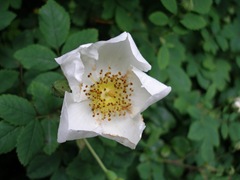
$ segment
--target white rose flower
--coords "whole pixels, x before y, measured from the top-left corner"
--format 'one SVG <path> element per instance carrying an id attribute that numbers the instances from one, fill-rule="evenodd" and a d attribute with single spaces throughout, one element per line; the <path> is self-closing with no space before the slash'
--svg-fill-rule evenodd
<path id="1" fill-rule="evenodd" d="M 150 65 L 141 55 L 129 33 L 124 32 L 118 36 L 107 41 L 100 41 L 95 43 L 82 45 L 76 49 L 56 59 L 68 81 L 72 93 L 65 93 L 58 132 L 58 143 L 66 142 L 64 141 L 93 137 L 99 135 L 116 141 L 128 147 L 134 149 L 141 138 L 145 125 L 142 117 L 140 113 L 152 104 L 168 95 L 171 90 L 171 88 L 149 76 L 143 72 L 151 69 Z"/>
<path id="2" fill-rule="evenodd" d="M 239 97 L 235 99 L 234 106 L 235 107 L 239 110 L 237 111 L 240 112 L 240 97 Z"/>

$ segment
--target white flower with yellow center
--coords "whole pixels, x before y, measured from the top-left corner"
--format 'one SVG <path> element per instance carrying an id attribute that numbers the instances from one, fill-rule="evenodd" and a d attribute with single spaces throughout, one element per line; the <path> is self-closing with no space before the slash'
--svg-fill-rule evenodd
<path id="1" fill-rule="evenodd" d="M 148 106 L 165 97 L 171 90 L 171 88 L 154 79 L 143 72 L 151 69 L 151 67 L 145 59 L 141 55 L 129 33 L 124 32 L 118 36 L 107 41 L 101 41 L 91 44 L 82 45 L 76 49 L 56 59 L 68 81 L 72 93 L 65 92 L 65 94 L 58 133 L 58 142 L 62 143 L 68 140 L 80 139 L 97 136 L 99 135 L 116 141 L 124 145 L 133 149 L 141 138 L 142 133 L 145 127 L 142 117 L 140 113 L 145 110 Z"/>

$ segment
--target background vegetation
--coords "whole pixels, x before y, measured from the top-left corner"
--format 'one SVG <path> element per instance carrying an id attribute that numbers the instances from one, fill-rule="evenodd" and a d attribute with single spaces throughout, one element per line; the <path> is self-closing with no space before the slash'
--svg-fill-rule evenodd
<path id="1" fill-rule="evenodd" d="M 128 179 L 167 180 L 178 179 L 201 180 L 199 179 L 235 180 L 240 179 L 240 121 L 239 114 L 232 106 L 235 97 L 240 96 L 240 1 L 236 0 L 75 0 L 66 1 L 62 0 L 37 0 L 31 1 L 23 0 L 0 0 L 0 155 L 0 179 L 49 179 L 53 180 L 84 179 L 106 179 L 104 174 L 86 148 L 79 151 L 75 141 L 60 144 L 56 143 L 56 138 L 62 99 L 54 96 L 51 89 L 54 81 L 64 78 L 54 58 L 85 43 L 106 40 L 119 34 L 124 31 L 130 32 L 144 57 L 152 64 L 152 69 L 149 74 L 168 85 L 172 86 L 172 92 L 168 97 L 152 106 L 143 113 L 146 125 L 142 140 L 134 151 L 114 142 L 103 138 L 88 139 L 107 167 L 111 168 L 121 177 Z"/>

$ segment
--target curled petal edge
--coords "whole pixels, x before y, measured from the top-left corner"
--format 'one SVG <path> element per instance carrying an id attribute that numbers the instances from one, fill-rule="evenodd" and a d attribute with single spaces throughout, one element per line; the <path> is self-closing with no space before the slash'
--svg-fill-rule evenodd
<path id="1" fill-rule="evenodd" d="M 141 107 L 141 112 L 143 111 L 152 104 L 160 100 L 169 94 L 171 90 L 171 87 L 167 86 L 164 84 L 149 76 L 145 73 L 134 67 L 132 69 L 133 73 L 137 76 L 141 83 L 142 84 L 141 87 L 146 89 L 146 90 L 150 95 L 146 102 L 144 104 L 142 108 Z"/>

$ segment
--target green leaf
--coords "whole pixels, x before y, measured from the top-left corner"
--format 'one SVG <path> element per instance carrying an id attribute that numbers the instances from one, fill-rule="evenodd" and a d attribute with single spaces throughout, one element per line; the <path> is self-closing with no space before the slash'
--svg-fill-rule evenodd
<path id="1" fill-rule="evenodd" d="M 238 122 L 231 122 L 229 126 L 229 130 L 227 131 L 229 131 L 229 135 L 232 141 L 235 142 L 240 140 L 240 130 L 239 132 L 240 127 L 240 123 Z"/>
<path id="2" fill-rule="evenodd" d="M 4 92 L 9 89 L 17 82 L 18 78 L 18 72 L 13 70 L 9 70 L 3 69 L 5 70 L 0 70 L 0 80 L 1 84 L 0 89 L 0 93 Z"/>
<path id="3" fill-rule="evenodd" d="M 32 81 L 41 83 L 48 87 L 51 87 L 55 81 L 62 79 L 65 79 L 63 75 L 59 73 L 55 72 L 45 72 L 40 74 Z"/>
<path id="4" fill-rule="evenodd" d="M 126 31 L 131 31 L 133 29 L 134 21 L 130 13 L 129 13 L 124 9 L 123 8 L 118 6 L 116 9 L 115 19 L 118 26 L 121 30 Z"/>
<path id="5" fill-rule="evenodd" d="M 202 1 L 197 0 L 193 0 L 193 11 L 194 11 L 201 14 L 207 14 L 210 10 L 213 2 L 211 1 L 213 0 L 200 0 Z"/>
<path id="6" fill-rule="evenodd" d="M 203 71 L 205 77 L 209 79 L 214 83 L 215 87 L 221 91 L 223 90 L 226 85 L 227 82 L 230 81 L 230 77 L 229 72 L 230 74 L 231 67 L 227 60 L 223 60 L 219 59 L 215 62 L 216 67 L 214 71 L 206 72 Z"/>
<path id="7" fill-rule="evenodd" d="M 10 0 L 10 4 L 12 8 L 13 7 L 14 9 L 18 9 L 21 8 L 22 2 L 22 0 Z"/>
<path id="8" fill-rule="evenodd" d="M 52 175 L 50 180 L 70 180 L 70 177 L 66 174 L 65 169 L 61 168 L 57 170 L 56 170 L 53 175 Z"/>
<path id="9" fill-rule="evenodd" d="M 229 129 L 227 123 L 222 123 L 221 126 L 221 134 L 224 140 L 225 139 L 227 138 L 229 133 Z"/>
<path id="10" fill-rule="evenodd" d="M 197 30 L 201 29 L 207 25 L 207 24 L 204 18 L 198 15 L 191 13 L 187 13 L 189 14 L 186 14 L 180 22 L 187 28 L 191 30 Z"/>
<path id="11" fill-rule="evenodd" d="M 175 14 L 177 14 L 178 8 L 177 9 L 177 4 L 176 0 L 161 0 L 162 3 L 164 7 L 172 13 Z"/>
<path id="12" fill-rule="evenodd" d="M 58 167 L 60 163 L 61 159 L 61 157 L 56 153 L 51 156 L 43 155 L 39 155 L 33 158 L 29 164 L 29 165 L 27 168 L 27 175 L 32 179 L 37 179 L 46 177 L 52 174 L 53 174 Z"/>
<path id="13" fill-rule="evenodd" d="M 165 175 L 164 171 L 165 173 L 165 168 L 164 168 L 165 166 L 161 163 L 162 164 L 158 163 L 152 163 L 152 174 L 153 180 L 164 180 L 166 179 L 164 173 Z"/>
<path id="14" fill-rule="evenodd" d="M 191 106 L 191 103 L 189 107 L 188 105 L 187 111 L 190 116 L 195 119 L 199 120 L 199 116 L 200 118 L 203 114 L 202 111 L 199 107 L 193 106 Z"/>
<path id="15" fill-rule="evenodd" d="M 40 124 L 37 120 L 30 122 L 23 130 L 18 139 L 17 144 L 17 154 L 20 161 L 23 165 L 27 165 L 36 154 L 42 149 L 44 141 L 43 132 L 42 128 Z"/>
<path id="16" fill-rule="evenodd" d="M 198 120 L 192 123 L 188 134 L 188 138 L 192 140 L 198 141 L 202 141 L 200 152 L 202 157 L 205 162 L 211 162 L 215 159 L 214 158 L 213 146 L 219 146 L 219 136 L 218 131 L 219 123 L 214 119 L 212 119 L 208 117 L 207 117 L 204 119 Z"/>
<path id="17" fill-rule="evenodd" d="M 188 30 L 183 27 L 179 25 L 175 25 L 173 28 L 173 30 L 176 34 L 182 36 L 180 35 L 184 35 L 188 33 Z"/>
<path id="18" fill-rule="evenodd" d="M 112 147 L 112 148 L 117 146 L 117 142 L 115 141 L 110 140 L 110 139 L 100 137 L 98 138 L 102 141 L 103 145 L 107 146 Z"/>
<path id="19" fill-rule="evenodd" d="M 68 13 L 59 4 L 52 0 L 48 0 L 46 4 L 39 10 L 39 22 L 40 30 L 44 36 L 46 41 L 48 42 L 48 44 L 57 49 L 64 43 L 68 35 L 70 26 L 70 19 Z"/>
<path id="20" fill-rule="evenodd" d="M 161 126 L 166 130 L 170 130 L 171 129 L 175 126 L 176 122 L 175 117 L 165 108 L 159 107 L 157 110 L 157 117 L 156 117 L 159 122 L 159 120 L 160 118 L 162 122 L 160 122 Z"/>
<path id="21" fill-rule="evenodd" d="M 0 96 L 0 117 L 12 124 L 17 125 L 24 125 L 31 121 L 35 119 L 35 115 L 36 115 L 35 111 L 33 107 L 26 99 L 13 95 L 4 95 Z"/>
<path id="22" fill-rule="evenodd" d="M 208 141 L 210 140 L 207 140 L 203 141 L 203 142 L 200 148 L 200 153 L 204 161 L 210 163 L 208 162 L 213 162 L 214 160 L 214 153 L 212 144 Z"/>
<path id="23" fill-rule="evenodd" d="M 188 135 L 188 136 L 191 140 L 195 140 L 197 141 L 201 140 L 205 141 L 209 139 L 209 137 L 211 137 L 210 140 L 211 145 L 219 146 L 219 140 L 218 129 L 219 125 L 217 121 L 215 119 L 207 118 L 206 119 L 200 120 L 198 120 L 191 124 L 190 129 Z"/>
<path id="24" fill-rule="evenodd" d="M 219 48 L 212 36 L 210 32 L 209 32 L 205 29 L 204 28 L 201 32 L 202 35 L 204 39 L 203 47 L 205 51 L 210 52 L 212 52 L 213 54 L 217 54 L 216 53 Z"/>
<path id="25" fill-rule="evenodd" d="M 7 10 L 9 6 L 10 3 L 9 0 L 1 0 L 0 3 L 0 11 L 5 10 Z"/>
<path id="26" fill-rule="evenodd" d="M 203 76 L 202 75 L 200 72 L 198 75 L 197 73 L 197 79 L 198 83 L 202 88 L 207 90 L 209 88 L 210 82 L 210 81 Z"/>
<path id="27" fill-rule="evenodd" d="M 88 11 L 89 13 L 88 9 L 86 9 L 80 6 L 82 6 L 79 2 L 79 6 L 78 4 L 73 14 L 70 11 L 71 15 L 70 13 L 71 17 L 71 21 L 73 24 L 74 25 L 81 26 L 81 27 L 85 25 L 87 20 L 88 20 Z M 75 1 L 70 1 L 72 2 L 76 4 Z M 80 11 L 78 10 L 81 9 Z"/>
<path id="28" fill-rule="evenodd" d="M 180 92 L 186 91 L 184 92 L 186 92 L 190 91 L 191 87 L 191 82 L 188 75 L 184 72 L 182 68 L 174 65 L 170 65 L 167 70 L 169 75 L 170 81 L 170 85 L 171 85 L 173 90 Z"/>
<path id="29" fill-rule="evenodd" d="M 148 162 L 144 162 L 140 164 L 137 166 L 137 168 L 138 172 L 141 178 L 144 179 L 150 179 L 151 175 L 151 164 Z"/>
<path id="30" fill-rule="evenodd" d="M 174 166 L 170 164 L 167 164 L 166 168 L 167 166 L 167 171 L 171 173 L 170 174 L 174 177 L 176 177 L 173 179 L 180 179 L 182 176 L 184 172 L 185 168 L 181 166 Z"/>
<path id="31" fill-rule="evenodd" d="M 36 45 L 30 45 L 24 48 L 17 51 L 14 55 L 15 58 L 18 59 L 19 63 L 20 61 L 24 67 L 24 68 L 28 69 L 32 69 L 42 71 L 50 70 L 55 68 L 59 66 L 58 65 L 55 61 L 54 58 L 57 56 L 51 50 L 46 47 L 40 45 L 34 44 Z"/>
<path id="32" fill-rule="evenodd" d="M 111 19 L 113 17 L 116 4 L 116 2 L 111 0 L 105 0 L 103 3 L 103 11 L 101 16 L 102 18 L 108 20 L 106 19 Z"/>
<path id="33" fill-rule="evenodd" d="M 62 99 L 56 97 L 52 95 L 50 87 L 48 87 L 41 83 L 36 82 L 32 82 L 30 86 L 29 87 L 29 91 L 33 96 L 34 105 L 36 106 L 37 111 L 41 114 L 47 114 L 56 109 L 60 107 L 62 103 Z"/>
<path id="34" fill-rule="evenodd" d="M 228 42 L 226 38 L 222 36 L 216 36 L 216 40 L 218 44 L 222 50 L 222 51 L 226 51 L 229 47 L 229 46 Z"/>
<path id="35" fill-rule="evenodd" d="M 19 64 L 13 56 L 13 55 L 15 51 L 10 45 L 4 45 L 0 43 L 0 65 L 5 68 L 7 69 L 11 69 L 19 67 Z"/>
<path id="36" fill-rule="evenodd" d="M 15 14 L 9 11 L 7 11 L 1 10 L 0 13 L 0 30 L 4 29 L 5 28 L 10 25 L 10 24 L 16 16 Z"/>
<path id="37" fill-rule="evenodd" d="M 164 69 L 168 66 L 169 62 L 169 57 L 170 59 L 168 47 L 165 45 L 163 45 L 159 50 L 157 56 L 158 60 L 158 64 L 160 69 Z"/>
<path id="38" fill-rule="evenodd" d="M 63 54 L 80 46 L 81 45 L 88 43 L 92 43 L 97 41 L 98 39 L 98 31 L 95 29 L 86 29 L 79 32 L 72 34 L 67 40 L 63 48 L 62 52 Z"/>
<path id="39" fill-rule="evenodd" d="M 200 121 L 195 121 L 195 122 L 191 124 L 190 129 L 188 135 L 188 137 L 192 140 L 199 141 L 203 139 L 205 135 L 204 134 L 202 131 L 203 126 L 204 128 L 204 123 L 203 125 Z"/>
<path id="40" fill-rule="evenodd" d="M 168 18 L 163 12 L 157 11 L 155 12 L 151 14 L 150 13 L 149 19 L 152 23 L 159 26 L 163 26 L 167 24 L 168 24 L 169 19 Z"/>
<path id="41" fill-rule="evenodd" d="M 196 106 L 200 99 L 200 93 L 196 91 L 191 91 L 193 92 L 187 92 L 181 93 L 179 97 L 175 99 L 174 103 L 174 107 L 178 109 L 181 113 L 186 113 L 191 106 L 194 106 L 196 109 L 195 105 Z"/>
<path id="42" fill-rule="evenodd" d="M 57 141 L 57 133 L 59 122 L 58 123 L 57 119 L 45 119 L 41 121 L 41 122 L 44 132 L 45 141 L 45 145 L 43 149 L 46 154 L 51 155 L 56 150 L 59 145 Z"/>
<path id="43" fill-rule="evenodd" d="M 90 164 L 85 163 L 81 160 L 79 156 L 77 156 L 68 166 L 66 170 L 68 175 L 74 178 L 78 178 L 80 175 L 82 179 L 90 179 L 94 175 L 91 167 Z M 81 172 L 78 170 L 81 169 Z"/>
<path id="44" fill-rule="evenodd" d="M 214 70 L 216 68 L 216 64 L 214 62 L 213 57 L 207 56 L 205 58 L 204 56 L 202 63 L 203 63 L 203 67 L 204 67 L 209 70 Z"/>
<path id="45" fill-rule="evenodd" d="M 61 80 L 58 80 L 53 83 L 52 88 L 52 92 L 55 96 L 60 97 L 64 97 L 66 91 L 69 92 L 71 92 L 71 90 L 68 84 L 68 81 L 65 79 Z"/>
<path id="46" fill-rule="evenodd" d="M 186 58 L 186 54 L 185 45 L 180 41 L 178 36 L 173 34 L 168 34 L 170 35 L 167 35 L 165 39 L 167 43 L 166 44 L 169 49 L 170 61 L 173 61 L 175 65 L 180 65 Z"/>
<path id="47" fill-rule="evenodd" d="M 0 121 L 0 154 L 9 152 L 14 149 L 16 145 L 17 139 L 19 135 L 21 128 L 16 127 L 9 124 L 3 121 Z"/>
<path id="48" fill-rule="evenodd" d="M 199 66 L 196 61 L 190 61 L 187 66 L 187 74 L 191 77 L 195 76 L 199 73 L 199 69 L 198 66 Z M 189 58 L 193 58 L 191 57 L 186 57 Z"/>
<path id="49" fill-rule="evenodd" d="M 171 140 L 171 143 L 174 150 L 176 153 L 177 154 L 181 157 L 185 157 L 187 153 L 191 150 L 191 147 L 189 141 L 187 140 L 188 139 L 182 136 L 177 136 L 175 137 Z"/>
<path id="50" fill-rule="evenodd" d="M 211 84 L 208 88 L 206 93 L 205 96 L 206 98 L 210 100 L 211 99 L 215 96 L 216 92 L 216 86 L 213 84 Z"/>

